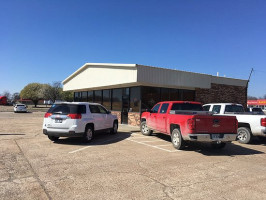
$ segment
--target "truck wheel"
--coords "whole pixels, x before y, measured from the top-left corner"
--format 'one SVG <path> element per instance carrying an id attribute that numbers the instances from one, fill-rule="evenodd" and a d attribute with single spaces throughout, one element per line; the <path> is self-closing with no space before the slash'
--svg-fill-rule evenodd
<path id="1" fill-rule="evenodd" d="M 243 144 L 247 144 L 251 142 L 252 137 L 251 130 L 248 128 L 244 127 L 240 127 L 239 129 L 238 127 L 237 134 L 238 134 L 237 137 L 238 141 Z"/>
<path id="2" fill-rule="evenodd" d="M 93 133 L 94 135 L 93 130 L 90 126 L 87 126 L 85 130 L 84 137 L 83 137 L 85 142 L 90 142 L 93 138 Z"/>
<path id="3" fill-rule="evenodd" d="M 220 143 L 212 143 L 211 146 L 213 149 L 221 149 L 225 147 L 226 145 L 226 143 L 222 142 Z"/>
<path id="4" fill-rule="evenodd" d="M 60 137 L 52 136 L 48 135 L 48 138 L 52 141 L 57 141 L 59 138 Z"/>
<path id="5" fill-rule="evenodd" d="M 118 129 L 118 123 L 116 120 L 113 124 L 113 127 L 110 133 L 112 134 L 116 134 Z"/>
<path id="6" fill-rule="evenodd" d="M 143 135 L 144 135 L 148 136 L 152 134 L 152 130 L 150 130 L 147 126 L 146 121 L 144 121 L 141 123 L 140 130 Z"/>
<path id="7" fill-rule="evenodd" d="M 175 128 L 172 132 L 171 136 L 171 140 L 174 147 L 175 148 L 179 150 L 184 148 L 185 141 L 183 140 L 180 130 L 177 128 Z"/>

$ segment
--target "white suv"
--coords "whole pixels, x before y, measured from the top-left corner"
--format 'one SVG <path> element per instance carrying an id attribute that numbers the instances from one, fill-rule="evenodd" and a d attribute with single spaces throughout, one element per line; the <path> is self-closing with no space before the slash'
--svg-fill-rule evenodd
<path id="1" fill-rule="evenodd" d="M 109 111 L 101 105 L 96 103 L 74 102 L 72 103 L 59 103 L 53 104 L 44 117 L 43 126 L 43 133 L 48 136 L 49 140 L 55 141 L 59 139 L 59 137 L 83 137 L 86 142 L 92 141 L 93 136 L 96 131 L 109 131 L 113 134 L 117 133 L 118 125 L 117 115 L 112 115 L 110 111 Z"/>

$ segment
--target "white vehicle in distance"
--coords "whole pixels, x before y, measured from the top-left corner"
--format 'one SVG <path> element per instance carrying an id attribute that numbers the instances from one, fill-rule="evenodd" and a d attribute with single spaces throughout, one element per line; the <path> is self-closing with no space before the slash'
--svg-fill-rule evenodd
<path id="1" fill-rule="evenodd" d="M 15 104 L 14 107 L 14 113 L 21 112 L 27 112 L 27 106 L 24 104 Z"/>
<path id="2" fill-rule="evenodd" d="M 108 131 L 112 134 L 117 133 L 118 127 L 118 120 L 116 115 L 112 115 L 110 111 L 109 111 L 101 105 L 96 103 L 78 102 L 74 102 L 72 103 L 57 103 L 53 104 L 44 117 L 43 126 L 43 133 L 48 136 L 49 140 L 55 141 L 59 139 L 59 137 L 83 137 L 86 142 L 88 142 L 92 140 L 95 132 L 100 131 Z"/>

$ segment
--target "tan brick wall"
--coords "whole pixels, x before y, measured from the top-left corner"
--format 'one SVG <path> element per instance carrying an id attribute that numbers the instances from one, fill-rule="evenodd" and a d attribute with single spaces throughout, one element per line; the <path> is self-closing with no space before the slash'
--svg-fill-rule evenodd
<path id="1" fill-rule="evenodd" d="M 128 115 L 128 124 L 134 126 L 139 126 L 140 124 L 140 113 L 136 112 L 129 112 Z"/>
<path id="2" fill-rule="evenodd" d="M 246 87 L 228 85 L 216 84 L 211 84 L 211 88 L 209 89 L 196 88 L 196 96 L 195 100 L 200 102 L 204 104 L 209 103 L 239 103 L 243 105 L 244 106 L 246 106 L 247 102 L 247 92 Z"/>

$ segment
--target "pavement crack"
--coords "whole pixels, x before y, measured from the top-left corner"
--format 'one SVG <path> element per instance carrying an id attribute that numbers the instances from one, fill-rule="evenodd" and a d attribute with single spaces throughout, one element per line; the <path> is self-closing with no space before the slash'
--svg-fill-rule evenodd
<path id="1" fill-rule="evenodd" d="M 20 151 L 23 156 L 30 167 L 31 170 L 33 174 L 33 177 L 36 178 L 36 179 L 44 191 L 44 192 L 49 200 L 51 200 L 52 199 L 50 195 L 44 185 L 44 184 L 40 179 L 38 175 L 35 171 L 31 164 L 27 158 L 19 145 L 16 140 L 14 140 Z"/>

